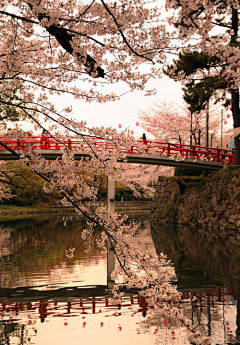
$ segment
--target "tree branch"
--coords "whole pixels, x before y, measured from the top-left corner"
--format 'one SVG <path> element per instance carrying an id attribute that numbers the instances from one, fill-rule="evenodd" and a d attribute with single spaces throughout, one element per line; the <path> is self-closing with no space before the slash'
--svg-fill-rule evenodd
<path id="1" fill-rule="evenodd" d="M 39 25 L 39 22 L 33 20 L 20 16 L 19 16 L 15 14 L 4 11 L 3 12 L 1 9 L 0 14 L 5 14 L 3 15 L 9 16 L 13 18 L 22 20 L 23 21 Z"/>
<path id="2" fill-rule="evenodd" d="M 69 34 L 68 30 L 62 27 L 59 27 L 55 25 L 52 25 L 48 27 L 45 27 L 48 32 L 53 36 L 55 37 L 58 42 L 62 47 L 65 50 L 72 55 L 73 55 L 74 51 L 72 45 L 72 40 L 75 35 L 73 35 Z M 100 77 L 104 78 L 105 74 L 104 70 L 99 66 L 97 66 L 97 61 L 88 54 L 85 56 L 77 52 L 76 55 L 78 60 L 80 60 L 86 68 L 87 73 L 95 78 L 99 78 Z M 39 16 L 40 20 L 44 18 L 44 17 Z"/>
<path id="3" fill-rule="evenodd" d="M 114 15 L 110 10 L 103 0 L 101 0 L 102 3 L 107 12 L 108 12 L 113 19 L 117 27 L 119 32 L 121 35 L 123 40 L 127 46 L 133 54 L 149 61 L 150 61 L 154 64 L 153 60 L 135 51 L 128 42 L 119 25 L 115 16 Z"/>
<path id="4" fill-rule="evenodd" d="M 72 40 L 75 35 L 81 35 L 81 33 L 74 32 L 74 35 L 69 34 L 69 30 L 65 28 L 54 25 L 49 26 L 44 28 L 53 36 L 54 36 L 63 49 L 72 55 L 74 52 L 72 46 Z M 84 56 L 79 53 L 76 53 L 77 59 L 83 63 L 86 68 L 86 72 L 94 78 L 98 78 L 100 77 L 104 78 L 105 74 L 104 70 L 99 66 L 97 66 L 97 61 L 88 54 Z M 17 19 L 27 22 L 39 25 L 40 23 L 36 21 L 20 16 L 4 11 L 0 11 L 0 13 L 11 17 Z M 40 21 L 46 18 L 48 19 L 46 15 L 40 14 L 38 17 L 39 21 Z M 88 35 L 83 35 L 90 39 L 94 40 L 94 39 L 87 36 Z M 97 44 L 101 44 L 102 43 L 95 40 Z"/>

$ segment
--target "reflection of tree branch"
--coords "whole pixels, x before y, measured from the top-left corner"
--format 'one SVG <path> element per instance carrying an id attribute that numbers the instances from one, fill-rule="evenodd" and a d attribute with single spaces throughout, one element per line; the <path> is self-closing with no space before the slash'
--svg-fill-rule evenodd
<path id="1" fill-rule="evenodd" d="M 125 265 L 125 263 L 122 263 L 115 249 L 115 247 L 113 243 L 112 242 L 112 236 L 108 236 L 111 234 L 107 233 L 108 239 L 110 243 L 111 247 L 120 266 L 127 276 L 130 278 L 130 276 L 126 270 Z M 117 243 L 116 239 L 115 242 Z"/>

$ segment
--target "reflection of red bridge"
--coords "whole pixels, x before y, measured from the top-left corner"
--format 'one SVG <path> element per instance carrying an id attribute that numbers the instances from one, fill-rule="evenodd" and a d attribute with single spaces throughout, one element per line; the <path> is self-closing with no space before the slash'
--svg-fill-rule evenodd
<path id="1" fill-rule="evenodd" d="M 117 315 L 118 312 L 123 308 L 135 306 L 139 306 L 137 312 L 142 312 L 145 316 L 147 307 L 145 298 L 144 298 L 139 295 L 132 295 L 128 297 L 124 297 L 122 303 L 117 305 L 110 303 L 110 298 L 106 296 L 104 297 L 94 297 L 75 299 L 66 302 L 49 300 L 32 301 L 24 302 L 16 302 L 14 303 L 9 300 L 0 300 L 0 316 L 4 316 L 6 312 L 7 313 L 12 312 L 17 315 L 21 312 L 28 311 L 28 313 L 33 312 L 37 312 L 42 323 L 45 319 L 45 318 L 52 315 L 59 316 L 66 316 L 70 314 L 95 314 L 100 313 L 111 310 L 113 311 L 113 315 Z"/>
<path id="2" fill-rule="evenodd" d="M 233 296 L 235 300 L 236 298 L 236 290 L 235 288 L 228 290 L 227 290 L 223 288 L 216 288 L 212 289 L 208 289 L 203 291 L 185 292 L 182 292 L 182 300 L 187 299 L 195 297 L 200 301 L 200 300 L 205 298 L 206 297 L 214 296 L 217 297 L 217 301 L 220 302 L 224 297 L 225 296 Z"/>
<path id="3" fill-rule="evenodd" d="M 103 313 L 112 309 L 113 315 L 117 315 L 121 309 L 126 308 L 130 309 L 135 306 L 138 309 L 134 312 L 142 312 L 143 316 L 145 316 L 148 308 L 145 298 L 138 295 L 131 295 L 129 296 L 124 296 L 121 304 L 111 304 L 109 296 L 97 296 L 81 298 L 71 298 L 71 300 L 63 301 L 64 297 L 59 298 L 43 299 L 39 301 L 34 300 L 26 302 L 17 301 L 13 302 L 12 299 L 0 299 L 0 316 L 4 316 L 7 313 L 12 312 L 17 315 L 21 312 L 37 312 L 42 323 L 47 316 L 66 316 L 70 314 L 78 315 Z M 181 303 L 189 303 L 189 299 L 195 297 L 198 299 L 194 302 L 192 302 L 192 307 L 197 308 L 199 302 L 202 307 L 206 298 L 214 296 L 218 302 L 223 301 L 225 296 L 231 296 L 236 300 L 236 290 L 226 290 L 222 288 L 210 289 L 212 290 L 193 292 L 186 292 L 182 293 L 182 299 Z"/>
<path id="4" fill-rule="evenodd" d="M 233 151 L 223 149 L 189 145 L 161 142 L 145 141 L 147 140 L 142 141 L 142 148 L 137 148 L 133 146 L 128 148 L 124 147 L 120 142 L 108 141 L 107 144 L 104 140 L 97 138 L 91 146 L 95 147 L 96 152 L 104 150 L 112 151 L 117 144 L 120 148 L 121 152 L 126 154 L 127 162 L 131 163 L 150 164 L 177 166 L 206 167 L 217 170 L 222 168 L 223 162 L 226 161 L 233 165 L 234 161 L 234 155 Z M 43 136 L 41 137 L 34 137 L 30 136 L 23 139 L 24 140 L 14 139 L 8 139 L 0 138 L 1 142 L 12 150 L 18 150 L 25 151 L 29 149 L 29 147 L 41 149 L 41 155 L 47 159 L 55 159 L 62 155 L 64 149 L 68 149 L 75 150 L 75 158 L 79 159 L 83 156 L 88 156 L 87 150 L 89 147 L 85 140 L 77 140 L 73 138 L 66 139 L 60 138 L 57 140 Z M 0 146 L 0 159 L 4 160 L 17 159 L 13 154 L 7 151 L 6 147 Z"/>

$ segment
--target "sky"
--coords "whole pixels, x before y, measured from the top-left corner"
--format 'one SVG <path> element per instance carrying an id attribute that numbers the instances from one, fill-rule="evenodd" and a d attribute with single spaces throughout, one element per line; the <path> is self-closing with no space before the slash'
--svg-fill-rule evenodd
<path id="1" fill-rule="evenodd" d="M 134 130 L 135 124 L 138 119 L 139 111 L 146 110 L 156 101 L 163 101 L 165 100 L 175 102 L 178 104 L 182 104 L 182 94 L 181 85 L 164 76 L 162 79 L 153 80 L 148 83 L 148 87 L 153 87 L 157 89 L 157 94 L 153 96 L 144 96 L 143 91 L 137 91 L 124 95 L 119 101 L 109 102 L 103 104 L 94 102 L 90 104 L 83 101 L 77 100 L 73 102 L 73 108 L 75 116 L 79 119 L 86 120 L 89 126 L 110 126 L 117 127 L 120 122 L 122 124 L 123 128 L 129 126 Z"/>
<path id="2" fill-rule="evenodd" d="M 113 102 L 99 103 L 97 102 L 89 103 L 83 100 L 77 100 L 70 96 L 55 96 L 51 99 L 57 107 L 58 111 L 61 111 L 64 107 L 72 105 L 73 111 L 72 117 L 80 121 L 82 120 L 87 122 L 87 127 L 102 127 L 100 126 L 117 128 L 120 123 L 122 126 L 122 131 L 129 128 L 129 132 L 134 131 L 134 135 L 138 137 L 142 135 L 143 131 L 141 128 L 136 126 L 136 122 L 139 121 L 139 112 L 150 108 L 154 102 L 168 101 L 180 106 L 183 105 L 181 84 L 174 81 L 166 76 L 161 77 L 163 78 L 149 81 L 145 89 L 156 88 L 158 94 L 151 96 L 144 96 L 144 91 L 135 91 L 127 94 L 121 97 L 120 100 Z M 117 93 L 120 94 L 127 89 L 123 83 L 117 86 Z M 25 124 L 26 128 L 31 124 Z"/>
<path id="3" fill-rule="evenodd" d="M 156 95 L 148 96 L 144 96 L 144 92 L 136 90 L 123 96 L 118 101 L 102 103 L 95 102 L 89 103 L 84 100 L 76 100 L 70 95 L 52 96 L 51 99 L 60 113 L 66 106 L 72 106 L 73 110 L 72 117 L 78 121 L 82 120 L 87 122 L 87 127 L 102 127 L 100 126 L 117 128 L 120 123 L 122 126 L 122 130 L 134 131 L 134 136 L 140 137 L 144 130 L 136 126 L 136 122 L 139 121 L 139 112 L 142 111 L 147 110 L 152 106 L 154 102 L 158 102 L 165 101 L 172 102 L 179 107 L 183 105 L 182 95 L 183 95 L 181 83 L 175 81 L 164 75 L 161 79 L 153 79 L 148 82 L 145 89 L 156 89 Z M 114 88 L 110 85 L 106 91 L 110 92 L 114 91 L 118 94 L 123 94 L 126 90 L 126 83 L 120 83 Z M 33 130 L 33 125 L 29 122 L 23 121 L 21 127 L 25 130 Z M 75 85 L 80 88 L 81 86 L 80 82 Z M 82 87 L 85 88 L 84 83 Z M 100 89 L 103 93 L 105 91 Z"/>
<path id="4" fill-rule="evenodd" d="M 165 75 L 160 79 L 150 80 L 147 84 L 146 89 L 156 88 L 158 94 L 151 96 L 144 96 L 144 92 L 140 91 L 136 91 L 126 94 L 120 98 L 121 99 L 114 102 L 99 103 L 95 102 L 89 103 L 84 100 L 77 100 L 68 95 L 55 96 L 51 98 L 53 102 L 56 106 L 59 112 L 64 108 L 71 105 L 73 109 L 72 117 L 78 121 L 86 121 L 88 128 L 105 126 L 105 128 L 110 126 L 119 130 L 118 125 L 121 124 L 122 126 L 121 130 L 129 130 L 129 134 L 133 130 L 135 138 L 140 138 L 145 131 L 140 126 L 136 126 L 136 122 L 139 121 L 139 113 L 142 111 L 147 110 L 156 102 L 162 102 L 164 101 L 171 102 L 178 108 L 184 106 L 182 86 L 180 82 L 176 82 Z M 34 135 L 39 135 L 40 131 L 36 131 L 30 122 L 23 121 L 21 127 L 25 130 L 33 130 Z M 117 94 L 123 93 L 126 89 L 125 84 L 121 83 L 117 87 Z M 227 126 L 232 128 L 232 122 L 230 118 Z M 43 125 L 47 125 L 46 124 L 43 120 Z M 226 115 L 226 110 L 224 110 L 224 114 Z M 11 127 L 15 127 L 14 123 Z"/>

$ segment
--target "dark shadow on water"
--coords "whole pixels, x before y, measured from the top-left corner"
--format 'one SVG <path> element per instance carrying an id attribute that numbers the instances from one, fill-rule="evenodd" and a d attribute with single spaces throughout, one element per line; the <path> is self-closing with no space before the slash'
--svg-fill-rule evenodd
<path id="1" fill-rule="evenodd" d="M 175 224 L 157 224 L 151 223 L 151 231 L 156 250 L 158 254 L 162 252 L 167 255 L 172 262 L 174 266 L 177 277 L 177 286 L 180 291 L 188 291 L 197 295 L 200 292 L 205 292 L 206 296 L 216 295 L 219 302 L 223 303 L 224 298 L 222 291 L 228 292 L 226 294 L 231 296 L 233 305 L 236 305 L 237 310 L 236 325 L 236 337 L 239 342 L 234 342 L 230 344 L 240 344 L 240 233 L 235 229 L 229 229 L 223 230 L 215 228 L 206 229 Z"/>
<path id="2" fill-rule="evenodd" d="M 199 287 L 208 285 L 215 286 L 223 286 L 230 289 L 234 286 L 239 285 L 240 279 L 240 234 L 235 230 L 205 229 L 193 227 L 189 227 L 177 224 L 159 225 L 151 223 L 151 232 L 157 253 L 164 252 L 173 263 L 178 277 L 178 287 Z"/>

